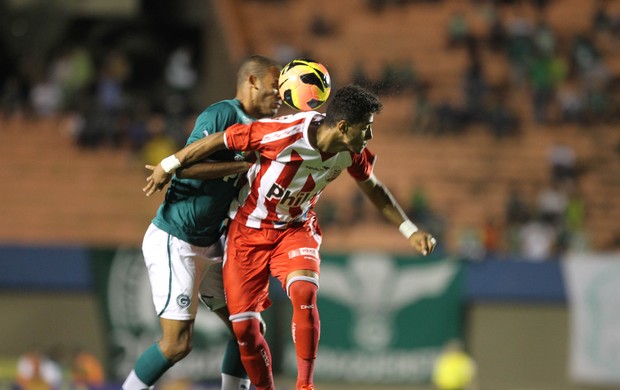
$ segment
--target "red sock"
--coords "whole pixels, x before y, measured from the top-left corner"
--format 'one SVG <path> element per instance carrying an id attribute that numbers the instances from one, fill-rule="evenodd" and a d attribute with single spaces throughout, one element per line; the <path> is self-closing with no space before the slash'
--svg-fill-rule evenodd
<path id="1" fill-rule="evenodd" d="M 275 390 L 273 378 L 271 355 L 270 350 L 266 341 L 260 330 L 260 322 L 254 318 L 233 322 L 233 328 L 238 340 L 241 357 L 242 362 L 250 380 L 257 390 Z"/>
<path id="2" fill-rule="evenodd" d="M 315 361 L 317 353 L 320 333 L 320 325 L 318 309 L 316 303 L 318 286 L 314 283 L 302 280 L 299 280 L 292 283 L 289 287 L 289 295 L 293 306 L 292 329 L 292 333 L 295 344 L 298 366 L 297 389 L 300 389 L 302 385 L 313 384 L 313 380 Z"/>

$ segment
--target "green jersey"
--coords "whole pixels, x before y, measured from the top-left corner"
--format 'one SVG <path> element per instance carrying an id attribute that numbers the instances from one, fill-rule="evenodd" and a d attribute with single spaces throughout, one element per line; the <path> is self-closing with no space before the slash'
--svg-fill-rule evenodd
<path id="1" fill-rule="evenodd" d="M 164 200 L 153 220 L 153 224 L 170 234 L 194 245 L 203 246 L 208 246 L 216 242 L 222 234 L 223 228 L 223 221 L 226 219 L 231 201 L 236 197 L 238 190 L 236 183 L 239 175 L 207 180 L 183 179 L 175 176 L 171 181 Z M 240 102 L 235 99 L 217 102 L 205 109 L 198 117 L 194 128 L 187 141 L 188 145 L 193 142 L 213 133 L 224 131 L 228 127 L 237 123 L 249 123 L 256 120 L 244 113 Z M 208 159 L 218 161 L 238 161 L 243 158 L 243 153 L 226 150 L 222 150 L 211 155 Z"/>

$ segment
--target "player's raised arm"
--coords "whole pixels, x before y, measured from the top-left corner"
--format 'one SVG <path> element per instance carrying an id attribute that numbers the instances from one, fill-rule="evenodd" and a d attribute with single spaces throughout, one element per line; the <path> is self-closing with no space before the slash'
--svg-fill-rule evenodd
<path id="1" fill-rule="evenodd" d="M 185 166 L 189 166 L 204 159 L 216 151 L 221 150 L 226 148 L 223 132 L 218 132 L 192 143 L 174 154 L 163 159 L 158 165 L 154 167 L 152 173 L 147 179 L 147 184 L 142 190 L 149 196 L 158 191 L 161 191 L 170 180 L 176 170 Z"/>
<path id="2" fill-rule="evenodd" d="M 390 221 L 399 227 L 400 231 L 409 241 L 412 246 L 423 255 L 428 255 L 433 251 L 436 245 L 436 239 L 430 234 L 424 231 L 418 229 L 414 223 L 408 219 L 402 208 L 392 195 L 388 188 L 379 181 L 373 174 L 368 180 L 362 181 L 357 181 L 358 185 L 379 211 Z"/>

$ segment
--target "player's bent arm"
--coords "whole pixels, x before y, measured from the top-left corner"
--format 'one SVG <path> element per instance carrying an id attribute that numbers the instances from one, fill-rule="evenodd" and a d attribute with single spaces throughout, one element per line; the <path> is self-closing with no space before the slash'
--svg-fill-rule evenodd
<path id="1" fill-rule="evenodd" d="M 225 138 L 224 132 L 219 132 L 209 135 L 188 145 L 174 154 L 180 165 L 178 168 L 194 164 L 203 160 L 216 151 L 226 149 Z"/>
<path id="2" fill-rule="evenodd" d="M 408 219 L 405 213 L 386 186 L 381 183 L 373 174 L 370 178 L 364 181 L 357 181 L 358 185 L 373 204 L 387 219 L 398 226 Z"/>
<path id="3" fill-rule="evenodd" d="M 251 163 L 244 161 L 218 162 L 211 161 L 213 162 L 199 162 L 176 170 L 175 173 L 177 177 L 182 178 L 205 180 L 224 177 L 225 176 L 233 175 L 246 172 L 251 167 Z"/>
<path id="4" fill-rule="evenodd" d="M 380 182 L 373 174 L 370 178 L 364 181 L 357 181 L 358 185 L 365 194 L 383 215 L 390 221 L 398 226 L 401 232 L 414 248 L 424 255 L 430 254 L 434 250 L 436 243 L 436 239 L 430 234 L 418 229 L 416 225 L 409 220 L 402 208 L 395 199 L 387 187 Z"/>
<path id="5" fill-rule="evenodd" d="M 154 167 L 152 173 L 147 179 L 147 185 L 142 189 L 148 197 L 158 191 L 161 191 L 170 180 L 175 171 L 181 168 L 203 160 L 211 154 L 218 150 L 226 149 L 223 132 L 218 132 L 192 143 L 174 154 L 163 159 L 158 165 Z"/>

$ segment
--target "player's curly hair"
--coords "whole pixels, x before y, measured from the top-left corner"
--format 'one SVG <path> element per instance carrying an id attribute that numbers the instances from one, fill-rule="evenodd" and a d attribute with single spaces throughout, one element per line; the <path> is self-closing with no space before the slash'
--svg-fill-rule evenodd
<path id="1" fill-rule="evenodd" d="M 331 98 L 331 100 L 326 110 L 325 122 L 328 126 L 332 126 L 341 120 L 345 120 L 351 124 L 356 124 L 366 120 L 368 115 L 380 112 L 383 106 L 378 97 L 362 87 L 354 84 L 350 84 L 337 90 Z"/>

